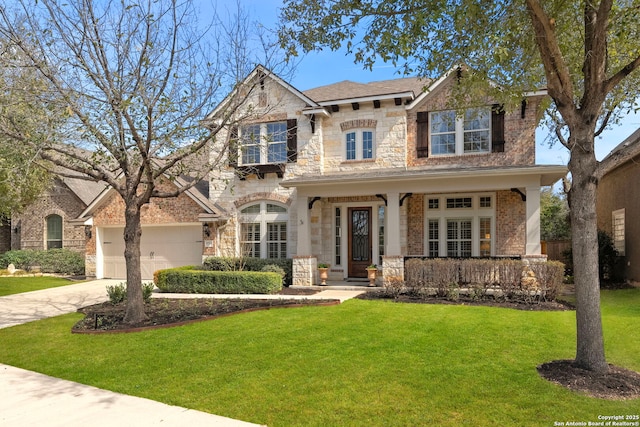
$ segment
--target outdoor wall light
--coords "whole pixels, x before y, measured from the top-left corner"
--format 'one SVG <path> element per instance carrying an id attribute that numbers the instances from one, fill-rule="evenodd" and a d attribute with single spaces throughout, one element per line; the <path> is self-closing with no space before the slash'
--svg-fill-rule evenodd
<path id="1" fill-rule="evenodd" d="M 85 236 L 89 239 L 91 239 L 92 235 L 92 227 L 90 225 L 86 225 L 84 230 Z"/>
<path id="2" fill-rule="evenodd" d="M 207 238 L 208 237 L 210 236 L 210 230 L 209 225 L 208 223 L 204 223 L 203 226 L 203 232 Z"/>

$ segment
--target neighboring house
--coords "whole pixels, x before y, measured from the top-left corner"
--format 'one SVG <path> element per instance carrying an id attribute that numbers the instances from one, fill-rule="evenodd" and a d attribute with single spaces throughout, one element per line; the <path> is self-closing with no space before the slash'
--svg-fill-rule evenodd
<path id="1" fill-rule="evenodd" d="M 491 103 L 470 108 L 460 118 L 447 105 L 452 87 L 460 76 L 455 70 L 435 82 L 408 78 L 362 84 L 346 81 L 301 92 L 263 67 L 257 67 L 237 90 L 248 98 L 238 111 L 245 119 L 242 126 L 223 129 L 217 138 L 230 144 L 210 147 L 212 158 L 224 157 L 225 165 L 211 172 L 209 182 L 172 199 L 155 199 L 142 209 L 142 278 L 150 278 L 156 269 L 201 262 L 206 256 L 251 256 L 265 258 L 294 258 L 294 285 L 318 284 L 317 263 L 331 264 L 329 282 L 366 278 L 366 267 L 375 263 L 381 268 L 384 282 L 403 278 L 405 257 L 514 257 L 545 259 L 541 254 L 539 204 L 541 186 L 551 185 L 567 173 L 566 166 L 535 165 L 535 133 L 545 92 L 530 93 L 517 111 L 506 113 Z M 44 248 L 56 240 L 47 238 L 46 218 L 53 214 L 63 217 L 62 247 L 84 244 L 88 276 L 124 278 L 123 202 L 113 189 L 105 188 L 91 200 L 80 202 L 71 211 L 49 212 L 33 208 L 15 220 L 24 225 L 31 214 L 41 233 L 27 238 L 22 231 L 19 247 L 25 247 L 26 239 Z M 205 119 L 214 127 L 231 95 Z M 162 185 L 182 185 L 179 181 Z"/>
<path id="2" fill-rule="evenodd" d="M 212 173 L 210 199 L 228 212 L 229 218 L 215 224 L 219 237 L 216 254 L 239 254 L 269 258 L 294 258 L 294 286 L 318 283 L 316 267 L 320 261 L 331 265 L 329 281 L 366 277 L 365 268 L 372 263 L 382 267 L 384 280 L 403 279 L 405 257 L 508 257 L 541 258 L 539 214 L 540 187 L 551 185 L 567 173 L 566 166 L 535 165 L 535 129 L 540 119 L 540 104 L 546 92 L 530 93 L 518 111 L 506 114 L 491 103 L 468 109 L 462 118 L 447 106 L 451 88 L 460 76 L 454 71 L 432 83 L 409 78 L 363 84 L 346 81 L 301 92 L 260 66 L 246 80 L 256 83 L 244 109 L 255 115 L 241 127 L 228 129 L 230 167 Z M 217 109 L 207 119 L 215 123 Z"/>
<path id="3" fill-rule="evenodd" d="M 104 184 L 75 179 L 55 179 L 54 185 L 21 213 L 13 215 L 10 233 L 10 249 L 35 249 L 68 248 L 85 254 L 85 268 L 87 276 L 94 276 L 98 278 L 126 278 L 123 235 L 124 225 L 124 202 L 114 190 Z M 204 181 L 176 198 L 166 199 L 154 199 L 142 208 L 141 268 L 143 279 L 152 279 L 154 271 L 159 269 L 201 263 L 203 258 L 212 252 L 214 238 L 208 228 L 208 221 L 219 219 L 221 211 L 207 199 L 208 182 Z M 163 182 L 160 186 L 184 185 L 179 179 L 175 183 Z"/>
<path id="4" fill-rule="evenodd" d="M 612 238 L 615 246 L 622 259 L 620 264 L 623 276 L 626 280 L 640 282 L 640 222 L 638 218 L 640 214 L 640 192 L 636 185 L 630 184 L 640 182 L 640 154 L 630 159 L 605 173 L 599 182 L 597 192 L 597 205 L 598 228 L 608 233 Z M 633 144 L 640 144 L 640 128 L 612 150 L 609 156 L 615 154 L 618 150 Z"/>
<path id="5" fill-rule="evenodd" d="M 142 279 L 151 279 L 155 270 L 186 265 L 200 265 L 204 257 L 213 254 L 215 236 L 210 232 L 209 225 L 210 221 L 219 221 L 223 212 L 208 200 L 208 183 L 204 182 L 187 190 L 176 198 L 153 198 L 149 204 L 143 206 L 141 212 L 142 235 L 140 248 Z M 91 234 L 86 246 L 86 274 L 100 278 L 126 278 L 126 272 L 124 254 L 124 200 L 111 188 L 106 188 L 78 216 L 75 222 L 91 228 Z M 175 182 L 164 181 L 158 184 L 159 190 L 171 190 L 170 186 L 180 186 L 185 184 L 178 178 Z"/>
<path id="6" fill-rule="evenodd" d="M 12 215 L 8 239 L 8 249 L 16 250 L 25 249 L 40 250 L 58 248 L 66 248 L 80 252 L 84 252 L 86 243 L 90 229 L 77 227 L 74 221 L 78 216 L 106 185 L 97 183 L 68 178 L 55 178 L 50 187 L 32 203 L 21 212 Z"/>

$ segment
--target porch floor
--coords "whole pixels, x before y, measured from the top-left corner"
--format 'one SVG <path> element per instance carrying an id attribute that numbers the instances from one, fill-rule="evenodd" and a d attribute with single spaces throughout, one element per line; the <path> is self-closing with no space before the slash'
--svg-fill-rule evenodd
<path id="1" fill-rule="evenodd" d="M 380 291 L 383 289 L 381 286 L 369 287 L 368 284 L 368 280 L 360 281 L 332 280 L 327 280 L 325 285 L 297 286 L 291 286 L 292 289 L 312 289 L 320 291 L 329 290 L 336 290 L 359 291 Z"/>

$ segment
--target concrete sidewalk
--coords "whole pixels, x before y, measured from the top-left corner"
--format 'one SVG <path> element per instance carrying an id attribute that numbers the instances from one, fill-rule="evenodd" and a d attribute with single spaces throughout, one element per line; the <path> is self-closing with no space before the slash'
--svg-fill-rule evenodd
<path id="1" fill-rule="evenodd" d="M 156 426 L 212 426 L 227 427 L 257 426 L 254 424 L 132 396 L 125 395 L 5 365 L 0 364 L 0 427 L 59 426 L 71 427 L 134 426 L 139 427 Z M 120 280 L 96 280 L 78 284 L 0 297 L 0 329 L 76 311 L 81 307 L 107 301 L 106 286 L 123 282 Z M 240 297 L 245 298 L 338 299 L 344 301 L 365 291 L 326 289 L 314 295 L 303 296 L 281 295 L 259 296 L 239 295 L 152 294 L 154 298 L 225 298 Z"/>
<path id="2" fill-rule="evenodd" d="M 0 364 L 0 425 L 7 427 L 106 427 L 187 426 L 246 427 L 257 425 L 198 411 L 169 405 L 151 400 L 117 393 Z"/>

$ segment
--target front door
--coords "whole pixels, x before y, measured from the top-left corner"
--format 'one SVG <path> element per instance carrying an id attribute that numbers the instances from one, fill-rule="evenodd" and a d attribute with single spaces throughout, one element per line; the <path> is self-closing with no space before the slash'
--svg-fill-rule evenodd
<path id="1" fill-rule="evenodd" d="M 348 272 L 348 277 L 367 277 L 366 269 L 372 262 L 371 211 L 373 210 L 369 207 L 361 208 L 349 208 L 349 238 L 348 251 L 349 255 Z"/>

